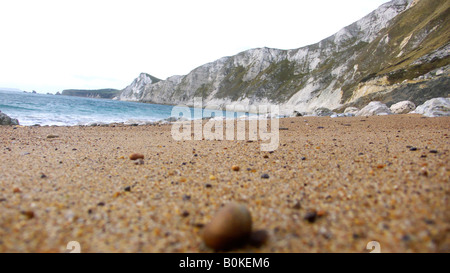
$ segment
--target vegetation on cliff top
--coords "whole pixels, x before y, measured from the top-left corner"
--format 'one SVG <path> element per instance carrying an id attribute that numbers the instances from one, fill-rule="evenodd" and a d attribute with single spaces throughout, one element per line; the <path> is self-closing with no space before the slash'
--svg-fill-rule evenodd
<path id="1" fill-rule="evenodd" d="M 120 90 L 112 89 L 105 89 L 91 90 L 71 89 L 67 89 L 69 90 L 64 90 L 62 91 L 62 95 L 71 96 L 83 97 L 96 98 L 111 99 L 116 96 L 120 93 Z"/>

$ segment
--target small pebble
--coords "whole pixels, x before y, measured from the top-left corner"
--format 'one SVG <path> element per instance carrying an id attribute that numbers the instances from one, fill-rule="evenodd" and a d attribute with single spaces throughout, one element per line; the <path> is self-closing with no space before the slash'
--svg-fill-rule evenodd
<path id="1" fill-rule="evenodd" d="M 417 148 L 416 147 L 412 147 L 411 146 L 410 151 L 417 151 Z"/>
<path id="2" fill-rule="evenodd" d="M 326 211 L 324 210 L 320 210 L 317 212 L 317 216 L 320 217 L 324 216 L 326 213 Z"/>
<path id="3" fill-rule="evenodd" d="M 145 163 L 143 159 L 138 159 L 140 160 L 137 160 L 133 163 L 136 165 L 143 165 Z"/>
<path id="4" fill-rule="evenodd" d="M 58 135 L 48 134 L 50 135 L 47 135 L 48 140 L 49 139 L 57 138 L 60 136 Z"/>
<path id="5" fill-rule="evenodd" d="M 265 230 L 259 230 L 251 233 L 249 241 L 249 244 L 255 247 L 260 247 L 264 244 L 265 244 L 269 236 L 267 231 Z"/>
<path id="6" fill-rule="evenodd" d="M 104 202 L 100 202 L 96 205 L 99 206 L 105 206 L 105 203 Z"/>
<path id="7" fill-rule="evenodd" d="M 311 223 L 314 223 L 316 221 L 317 217 L 317 212 L 315 211 L 309 211 L 309 213 L 308 211 L 304 217 L 304 219 Z"/>
<path id="8" fill-rule="evenodd" d="M 35 215 L 33 211 L 22 211 L 21 214 L 25 216 L 27 219 L 31 219 L 35 217 Z"/>
<path id="9" fill-rule="evenodd" d="M 240 169 L 240 167 L 236 165 L 233 165 L 232 168 L 233 171 L 239 171 Z"/>
<path id="10" fill-rule="evenodd" d="M 13 193 L 21 193 L 21 190 L 18 188 L 14 188 L 13 191 Z"/>
<path id="11" fill-rule="evenodd" d="M 189 195 L 184 194 L 182 197 L 183 200 L 186 201 L 190 200 L 191 198 L 191 196 Z"/>
<path id="12" fill-rule="evenodd" d="M 247 242 L 250 237 L 252 228 L 252 222 L 251 215 L 248 209 L 243 205 L 231 202 L 226 205 L 218 211 L 211 221 L 205 227 L 202 234 L 202 239 L 207 246 L 215 250 L 226 250 L 243 245 Z"/>
<path id="13" fill-rule="evenodd" d="M 189 212 L 187 211 L 182 211 L 184 212 L 180 215 L 183 217 L 188 217 L 189 216 Z"/>
<path id="14" fill-rule="evenodd" d="M 128 186 L 124 188 L 124 191 L 130 192 L 131 190 L 131 186 Z"/>
<path id="15" fill-rule="evenodd" d="M 436 150 L 430 150 L 430 154 L 431 153 L 437 154 L 439 152 Z"/>
<path id="16" fill-rule="evenodd" d="M 294 209 L 298 209 L 296 210 L 301 209 L 301 205 L 299 201 L 298 200 L 292 208 Z"/>
<path id="17" fill-rule="evenodd" d="M 428 176 L 428 172 L 426 168 L 424 167 L 420 170 L 419 174 L 423 176 L 427 176 L 426 177 Z"/>
<path id="18" fill-rule="evenodd" d="M 260 178 L 267 179 L 270 177 L 268 174 L 264 174 L 260 176 L 262 177 Z"/>
<path id="19" fill-rule="evenodd" d="M 134 153 L 129 156 L 130 160 L 144 159 L 144 155 L 139 153 Z"/>
<path id="20" fill-rule="evenodd" d="M 406 234 L 407 235 L 402 236 L 401 240 L 405 242 L 407 242 L 411 241 L 411 237 L 410 236 Z"/>

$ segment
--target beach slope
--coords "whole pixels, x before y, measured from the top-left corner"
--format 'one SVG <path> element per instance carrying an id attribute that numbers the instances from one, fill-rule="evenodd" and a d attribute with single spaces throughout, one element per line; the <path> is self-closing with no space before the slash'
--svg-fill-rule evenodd
<path id="1" fill-rule="evenodd" d="M 251 213 L 254 230 L 266 230 L 269 236 L 267 242 L 260 247 L 245 246 L 232 250 L 238 252 L 366 252 L 369 241 L 378 241 L 382 252 L 450 252 L 450 213 L 449 206 L 450 184 L 450 117 L 426 118 L 419 115 L 334 118 L 324 117 L 304 117 L 280 119 L 280 144 L 273 153 L 261 151 L 259 141 L 216 140 L 176 141 L 171 137 L 171 125 L 83 127 L 37 127 L 3 126 L 0 130 L 0 252 L 66 252 L 69 241 L 78 241 L 82 252 L 213 252 L 203 244 L 200 233 L 222 205 L 232 201 L 244 204 Z M 128 156 L 133 153 L 142 153 L 144 161 L 131 161 Z"/>

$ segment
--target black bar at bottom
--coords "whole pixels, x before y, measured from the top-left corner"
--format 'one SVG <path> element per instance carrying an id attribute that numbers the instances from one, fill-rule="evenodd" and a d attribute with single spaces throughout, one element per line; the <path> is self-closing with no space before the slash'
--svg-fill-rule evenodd
<path id="1" fill-rule="evenodd" d="M 443 267 L 447 256 L 443 254 L 324 254 L 295 254 L 291 253 L 279 254 L 231 253 L 219 253 L 211 254 L 191 253 L 161 254 L 156 254 L 0 254 L 0 260 L 13 265 L 16 269 L 27 267 L 33 272 L 41 268 L 47 272 L 53 269 L 58 272 L 69 270 L 83 273 L 88 270 L 92 272 L 100 272 L 117 271 L 147 273 L 154 272 L 285 272 L 311 272 L 318 271 L 322 272 L 339 270 L 364 272 L 369 271 L 383 272 L 387 269 L 392 270 L 398 269 L 402 272 L 416 268 L 421 265 L 425 265 L 427 269 Z"/>

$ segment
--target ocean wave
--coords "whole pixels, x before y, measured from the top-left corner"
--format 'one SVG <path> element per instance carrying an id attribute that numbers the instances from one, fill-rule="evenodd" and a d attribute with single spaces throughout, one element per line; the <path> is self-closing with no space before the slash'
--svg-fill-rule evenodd
<path id="1" fill-rule="evenodd" d="M 198 118 L 219 120 L 234 117 L 231 119 L 253 119 L 252 114 L 241 112 L 212 111 L 207 109 L 202 109 L 202 117 L 195 117 L 193 109 L 191 109 L 191 116 L 186 119 L 171 116 L 173 107 L 168 105 L 146 104 L 142 103 L 95 99 L 64 96 L 54 96 L 38 94 L 33 94 L 17 92 L 3 93 L 0 90 L 0 110 L 9 116 L 18 119 L 20 124 L 25 126 L 42 125 L 57 126 L 102 125 L 116 123 L 121 123 L 127 125 L 142 125 L 158 123 L 171 123 L 176 121 L 193 120 Z"/>

